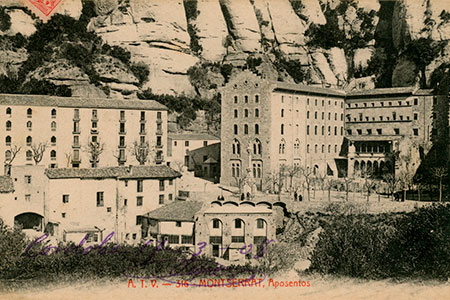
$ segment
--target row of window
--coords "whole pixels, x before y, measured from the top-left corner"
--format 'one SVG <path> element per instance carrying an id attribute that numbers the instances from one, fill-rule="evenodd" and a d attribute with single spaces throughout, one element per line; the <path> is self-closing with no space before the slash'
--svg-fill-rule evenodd
<path id="1" fill-rule="evenodd" d="M 250 134 L 249 133 L 249 126 L 248 124 L 244 124 L 243 129 L 243 133 L 246 135 Z M 233 128 L 234 135 L 238 135 L 239 133 L 239 129 L 237 124 L 235 124 L 234 123 Z M 254 127 L 254 134 L 259 134 L 260 132 L 259 124 L 255 124 Z"/>
<path id="2" fill-rule="evenodd" d="M 5 142 L 6 146 L 11 146 L 12 140 L 11 136 L 6 136 L 5 138 Z M 32 144 L 32 138 L 31 136 L 27 136 L 26 139 L 26 144 L 27 146 L 31 146 Z M 56 138 L 57 137 L 53 136 L 51 138 L 51 143 L 52 145 L 56 144 Z"/>
<path id="3" fill-rule="evenodd" d="M 6 120 L 6 131 L 11 131 L 12 129 L 12 122 L 8 120 L 7 122 Z M 26 124 L 26 126 L 28 130 L 32 130 L 32 122 L 30 121 L 29 120 Z M 54 131 L 56 130 L 56 122 L 52 121 L 54 122 L 51 122 L 51 130 Z"/>
<path id="4" fill-rule="evenodd" d="M 252 163 L 252 169 L 253 177 L 256 178 L 262 178 L 262 169 L 263 167 L 262 162 L 258 161 Z M 236 161 L 231 164 L 231 176 L 234 178 L 239 178 L 241 173 L 241 163 L 240 161 Z"/>
<path id="5" fill-rule="evenodd" d="M 316 110 L 314 113 L 314 119 L 318 119 L 318 113 Z M 338 113 L 334 113 L 334 120 L 337 121 L 338 119 Z M 321 119 L 324 120 L 325 120 L 325 112 L 322 112 L 321 115 Z M 332 115 L 331 112 L 328 112 L 328 120 L 331 120 Z M 307 119 L 310 119 L 310 111 L 307 111 Z M 340 121 L 343 121 L 343 113 L 341 113 L 340 116 Z M 283 116 L 283 109 L 282 111 L 282 118 Z"/>
<path id="6" fill-rule="evenodd" d="M 245 227 L 245 222 L 241 219 L 238 218 L 233 220 L 233 224 L 235 229 L 241 229 Z M 266 228 L 266 221 L 263 219 L 257 219 L 255 224 L 257 229 L 262 229 Z M 214 219 L 210 222 L 212 222 L 212 228 L 215 229 L 221 229 L 222 227 L 222 221 L 218 219 Z"/>
<path id="7" fill-rule="evenodd" d="M 338 134 L 338 127 L 336 126 L 334 126 L 334 130 L 333 131 L 335 136 L 339 135 Z M 318 125 L 314 126 L 314 135 L 318 135 Z M 328 126 L 328 135 L 332 135 L 332 127 L 330 126 Z M 325 126 L 322 126 L 321 129 L 321 135 L 325 135 Z M 310 135 L 310 125 L 307 125 L 307 135 Z M 340 135 L 343 136 L 343 128 L 341 125 L 340 130 Z M 282 135 L 283 133 L 283 126 L 281 129 Z"/>
<path id="8" fill-rule="evenodd" d="M 249 97 L 248 95 L 244 95 L 244 103 L 248 104 L 249 102 Z M 259 95 L 254 95 L 254 103 L 259 103 Z M 239 96 L 235 95 L 234 98 L 234 103 L 237 104 L 239 103 Z"/>
<path id="9" fill-rule="evenodd" d="M 419 130 L 418 128 L 414 128 L 412 129 L 412 133 L 414 136 L 418 136 L 419 134 Z M 400 135 L 401 133 L 400 129 L 398 128 L 393 128 L 393 134 L 396 135 Z M 377 129 L 375 129 L 378 136 L 383 134 L 383 129 L 379 128 Z M 372 135 L 373 133 L 372 129 L 366 129 L 366 131 L 364 134 L 368 135 Z M 357 135 L 363 135 L 363 130 L 361 129 L 356 129 Z M 347 134 L 350 135 L 353 133 L 351 129 L 347 129 Z"/>
<path id="10" fill-rule="evenodd" d="M 343 101 L 340 101 L 334 100 L 334 106 L 338 107 L 340 102 L 340 107 L 343 108 Z M 321 106 L 324 107 L 326 102 L 323 98 L 321 101 Z M 285 96 L 281 96 L 281 103 L 285 103 Z M 314 105 L 317 106 L 318 106 L 318 99 L 314 99 Z M 295 97 L 296 103 L 298 106 L 299 102 L 299 97 Z M 308 98 L 306 99 L 307 105 L 310 105 L 310 98 Z M 328 100 L 328 106 L 331 106 L 332 104 L 332 100 Z M 289 96 L 289 98 L 290 100 L 292 96 Z"/>
<path id="11" fill-rule="evenodd" d="M 382 107 L 401 106 L 410 106 L 410 101 L 396 101 L 398 102 L 392 101 L 382 101 L 378 102 L 371 102 L 370 104 L 365 102 L 363 103 L 347 103 L 347 107 L 349 108 L 354 107 L 354 108 L 363 107 Z M 413 105 L 418 105 L 419 103 L 419 99 L 414 97 L 413 101 Z M 384 104 L 387 103 L 387 105 Z M 358 105 L 361 104 L 361 106 Z M 396 103 L 397 105 L 394 104 Z"/>
<path id="12" fill-rule="evenodd" d="M 9 118 L 12 114 L 12 109 L 9 107 L 7 107 L 6 110 L 6 114 Z M 33 109 L 29 108 L 27 110 L 27 117 L 31 118 L 32 116 L 32 110 Z M 51 112 L 51 117 L 54 118 L 56 117 L 56 109 L 52 109 Z"/>
<path id="13" fill-rule="evenodd" d="M 259 139 L 255 139 L 252 143 L 251 149 L 252 148 L 253 150 L 253 154 L 256 155 L 261 155 L 262 153 L 262 144 L 260 140 Z M 239 140 L 235 139 L 234 139 L 232 143 L 232 154 L 236 155 L 240 155 L 241 153 L 241 148 Z"/>
<path id="14" fill-rule="evenodd" d="M 104 193 L 102 190 L 101 192 L 97 192 L 96 197 L 96 206 L 99 207 L 103 207 L 104 205 Z M 136 206 L 143 206 L 144 197 L 142 196 L 137 196 L 136 199 Z M 160 194 L 159 197 L 159 204 L 164 204 L 165 197 L 164 194 Z M 64 203 L 68 203 L 69 201 L 69 195 L 63 195 L 62 202 Z M 168 194 L 168 200 L 171 201 L 173 200 L 173 194 Z M 124 199 L 123 205 L 126 206 L 128 205 L 128 199 Z"/>
<path id="15" fill-rule="evenodd" d="M 363 116 L 363 114 L 359 112 L 359 118 L 358 120 L 355 116 L 353 119 L 354 122 L 362 122 L 366 121 L 366 122 L 370 121 L 397 121 L 397 116 L 396 112 L 392 112 L 392 118 L 389 116 L 380 116 L 379 115 L 378 120 L 376 120 L 376 117 L 372 116 L 373 117 L 367 116 Z M 399 122 L 404 120 L 408 121 L 410 120 L 410 116 L 406 116 L 405 119 L 403 115 L 399 115 L 398 118 Z M 418 120 L 418 113 L 414 113 L 413 116 L 413 120 Z M 348 114 L 347 117 L 347 121 L 349 122 L 353 121 L 350 119 L 352 119 L 350 114 Z"/>
<path id="16" fill-rule="evenodd" d="M 6 150 L 5 153 L 5 161 L 11 161 L 13 158 L 13 152 L 9 150 Z M 32 160 L 34 155 L 32 150 L 27 150 L 25 154 L 26 154 L 26 159 L 27 161 L 31 161 Z M 51 150 L 49 154 L 51 160 L 56 160 L 56 152 L 55 150 Z M 36 149 L 36 154 L 38 158 L 39 150 L 40 149 Z M 15 155 L 19 152 L 15 152 L 14 155 Z"/>
<path id="17" fill-rule="evenodd" d="M 255 118 L 259 118 L 260 114 L 259 113 L 259 109 L 257 108 L 255 109 L 254 110 L 254 116 Z M 250 116 L 249 111 L 248 109 L 244 109 L 244 117 L 247 118 Z M 238 109 L 234 109 L 234 118 L 238 118 L 239 116 L 239 114 Z"/>
<path id="18" fill-rule="evenodd" d="M 285 153 L 286 143 L 283 138 L 279 145 L 279 153 L 280 155 L 284 155 Z M 297 138 L 297 140 L 294 144 L 294 156 L 298 156 L 300 153 L 300 143 Z M 334 146 L 334 153 L 337 153 L 338 151 L 338 146 L 336 143 Z M 318 146 L 317 143 L 314 147 L 314 150 L 316 154 L 318 151 Z M 320 152 L 325 153 L 325 146 L 323 143 L 321 147 L 322 151 Z M 311 145 L 307 144 L 307 153 L 310 153 L 310 146 Z M 328 145 L 328 153 L 331 153 L 332 147 L 331 149 L 331 145 Z"/>

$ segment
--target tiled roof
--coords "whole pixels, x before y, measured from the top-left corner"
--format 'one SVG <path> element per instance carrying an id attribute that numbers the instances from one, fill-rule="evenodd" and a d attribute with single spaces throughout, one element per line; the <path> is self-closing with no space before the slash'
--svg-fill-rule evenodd
<path id="1" fill-rule="evenodd" d="M 7 94 L 0 94 L 0 105 L 21 105 L 59 107 L 87 108 L 124 109 L 151 110 L 167 110 L 167 107 L 153 100 L 129 100 L 109 99 L 70 97 L 61 97 L 42 95 Z"/>
<path id="2" fill-rule="evenodd" d="M 304 93 L 311 94 L 330 95 L 342 97 L 345 97 L 345 91 L 337 89 L 319 87 L 317 86 L 313 86 L 298 84 L 287 83 L 283 82 L 277 82 L 279 81 L 273 83 L 276 85 L 275 89 L 286 90 L 302 92 Z"/>
<path id="3" fill-rule="evenodd" d="M 408 94 L 412 93 L 417 89 L 414 87 L 397 87 L 393 88 L 380 88 L 364 90 L 356 90 L 347 92 L 347 97 L 362 96 L 370 96 L 383 95 L 404 94 Z"/>
<path id="4" fill-rule="evenodd" d="M 175 201 L 165 206 L 161 207 L 146 214 L 145 216 L 155 220 L 174 221 L 194 221 L 194 217 L 197 212 L 201 210 L 202 206 L 202 202 L 190 201 Z"/>
<path id="5" fill-rule="evenodd" d="M 14 187 L 13 182 L 11 178 L 7 176 L 0 176 L 0 193 L 10 193 L 14 191 Z"/>
<path id="6" fill-rule="evenodd" d="M 220 140 L 220 138 L 216 136 L 209 134 L 204 134 L 198 133 L 200 134 L 192 133 L 193 134 L 189 133 L 178 134 L 170 133 L 172 134 L 168 134 L 168 137 L 173 140 Z"/>
<path id="7" fill-rule="evenodd" d="M 107 178 L 130 179 L 136 179 L 143 178 L 141 179 L 174 178 L 181 177 L 180 173 L 165 165 L 156 165 L 154 166 L 109 167 L 97 168 L 50 168 L 45 171 L 48 178 L 52 179 L 75 178 L 89 178 L 96 179 Z"/>

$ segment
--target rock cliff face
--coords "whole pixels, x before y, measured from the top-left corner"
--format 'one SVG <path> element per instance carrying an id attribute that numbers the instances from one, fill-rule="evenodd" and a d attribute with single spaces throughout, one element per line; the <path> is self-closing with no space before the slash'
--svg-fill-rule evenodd
<path id="1" fill-rule="evenodd" d="M 188 71 L 192 66 L 202 67 L 206 63 L 231 64 L 236 67 L 245 67 L 249 57 L 261 57 L 266 65 L 257 72 L 270 71 L 268 77 L 276 77 L 299 82 L 298 78 L 290 78 L 291 71 L 280 69 L 280 61 L 295 62 L 306 74 L 300 81 L 311 84 L 338 86 L 345 88 L 374 87 L 377 75 L 370 67 L 370 62 L 379 51 L 379 47 L 389 47 L 396 59 L 389 61 L 392 68 L 390 75 L 392 84 L 396 85 L 417 84 L 421 76 L 417 66 L 403 53 L 411 42 L 423 38 L 438 42 L 447 42 L 450 38 L 450 6 L 443 0 L 400 0 L 394 1 L 378 0 L 341 1 L 337 0 L 202 0 L 93 0 L 94 11 L 87 28 L 95 32 L 108 44 L 124 47 L 132 53 L 132 62 L 141 62 L 149 66 L 150 74 L 149 79 L 142 87 L 138 87 L 136 78 L 117 69 L 109 72 L 105 63 L 101 63 L 102 73 L 110 88 L 129 93 L 141 89 L 151 88 L 154 93 L 166 94 L 207 95 L 211 93 L 188 76 Z M 19 0 L 7 0 L 0 3 L 11 20 L 11 26 L 2 35 L 14 35 L 18 33 L 28 37 L 36 31 L 36 19 L 31 16 Z M 61 70 L 65 62 L 61 62 L 49 74 L 43 74 L 44 69 L 35 71 L 34 75 L 55 80 L 83 82 L 86 78 L 71 67 L 67 70 Z M 88 0 L 65 0 L 59 12 L 79 19 Z M 450 61 L 450 46 L 444 45 L 443 49 L 426 68 L 425 75 L 428 83 L 432 72 L 442 64 Z M 13 62 L 5 63 L 3 58 L 0 70 L 3 74 L 10 72 L 26 57 L 26 53 L 16 52 Z M 333 37 L 333 32 L 341 33 L 345 43 L 327 44 Z M 316 28 L 328 28 L 330 34 L 326 34 Z M 6 50 L 1 50 L 0 57 L 6 58 Z M 212 77 L 221 76 L 217 71 Z"/>

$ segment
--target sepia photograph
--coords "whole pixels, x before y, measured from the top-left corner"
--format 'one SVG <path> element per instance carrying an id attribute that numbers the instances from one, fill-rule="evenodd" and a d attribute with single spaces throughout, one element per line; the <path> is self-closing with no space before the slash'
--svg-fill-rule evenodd
<path id="1" fill-rule="evenodd" d="M 450 0 L 0 0 L 0 300 L 144 299 L 450 299 Z"/>

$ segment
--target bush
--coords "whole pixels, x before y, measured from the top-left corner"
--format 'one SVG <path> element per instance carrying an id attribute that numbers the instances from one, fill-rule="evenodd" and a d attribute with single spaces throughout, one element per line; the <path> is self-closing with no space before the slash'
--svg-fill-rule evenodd
<path id="1" fill-rule="evenodd" d="M 341 215 L 324 224 L 324 231 L 320 234 L 318 243 L 313 254 L 310 270 L 328 274 L 333 274 L 364 278 L 412 278 L 425 279 L 430 278 L 447 280 L 450 275 L 450 216 L 450 205 L 435 205 L 418 209 L 411 213 L 405 214 L 359 215 Z"/>

